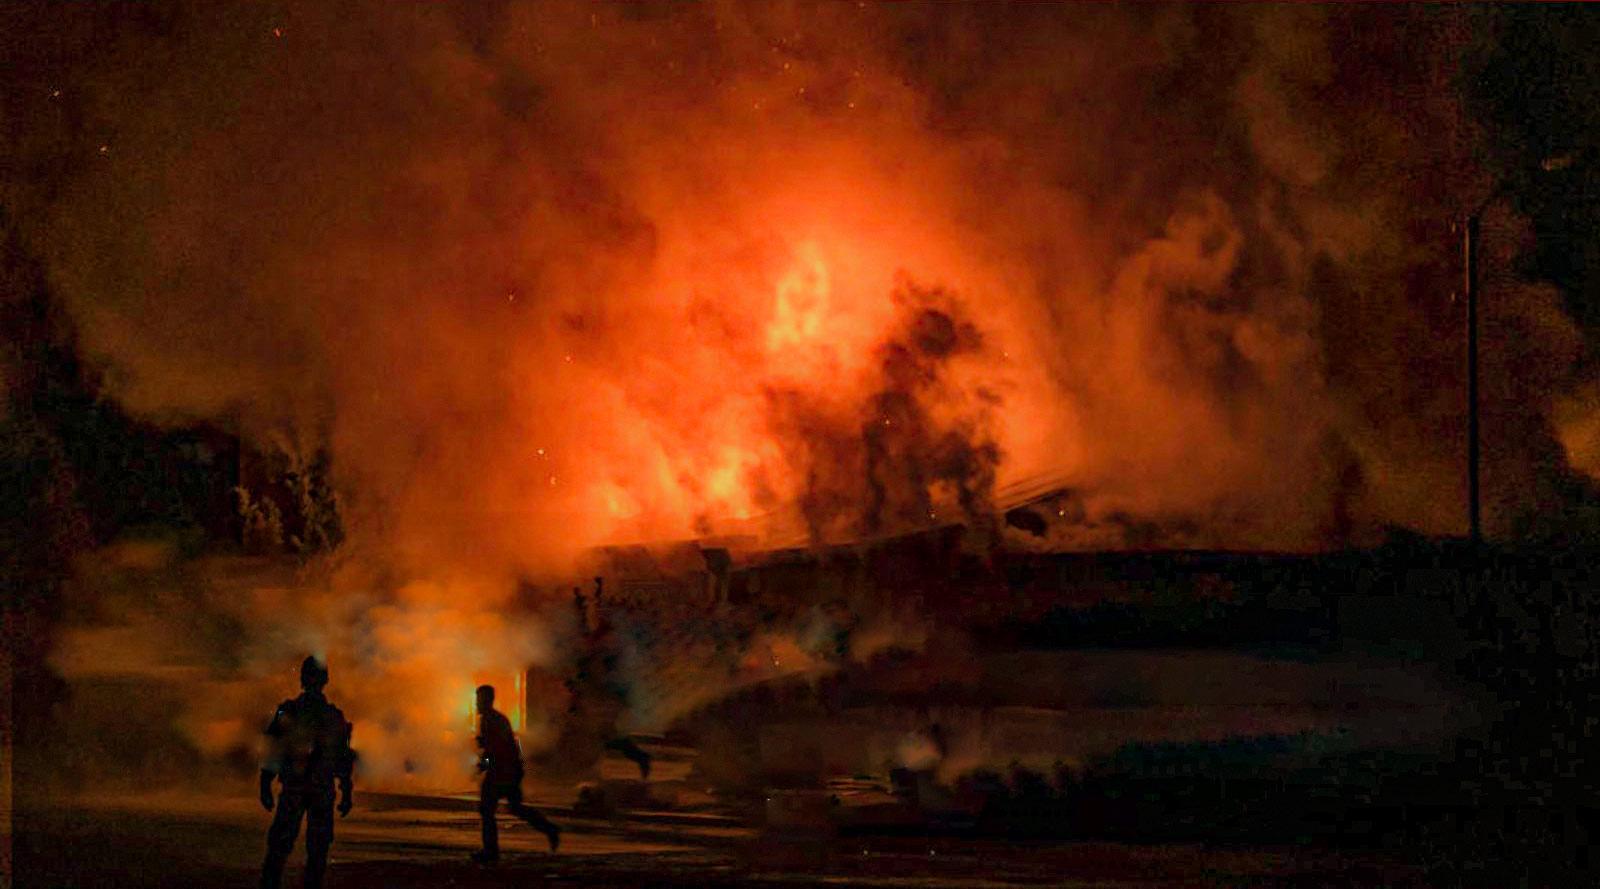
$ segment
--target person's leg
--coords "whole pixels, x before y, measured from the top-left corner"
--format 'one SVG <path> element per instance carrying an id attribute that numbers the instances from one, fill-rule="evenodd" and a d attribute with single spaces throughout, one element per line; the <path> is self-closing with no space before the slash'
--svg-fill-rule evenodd
<path id="1" fill-rule="evenodd" d="M 640 770 L 641 780 L 648 780 L 651 768 L 652 757 L 635 743 L 630 736 L 623 735 L 612 739 L 605 744 L 606 749 L 616 751 L 637 765 Z"/>
<path id="2" fill-rule="evenodd" d="M 546 836 L 552 852 L 559 847 L 560 828 L 548 819 L 537 809 L 524 804 L 520 784 L 508 787 L 506 794 L 511 812 Z"/>
<path id="3" fill-rule="evenodd" d="M 304 885 L 307 889 L 321 889 L 334 832 L 334 797 L 330 792 L 319 796 L 308 805 L 306 817 L 306 849 L 307 855 Z"/>
<path id="4" fill-rule="evenodd" d="M 480 786 L 480 798 L 478 810 L 480 815 L 481 823 L 482 849 L 480 855 L 485 858 L 494 858 L 498 856 L 498 830 L 495 818 L 495 809 L 498 803 L 499 793 L 495 783 L 486 775 Z"/>
<path id="5" fill-rule="evenodd" d="M 304 810 L 302 801 L 297 794 L 285 792 L 279 794 L 273 820 L 267 836 L 267 852 L 263 863 L 260 884 L 263 889 L 277 889 L 281 886 L 283 869 L 292 850 L 299 831 L 300 820 Z"/>

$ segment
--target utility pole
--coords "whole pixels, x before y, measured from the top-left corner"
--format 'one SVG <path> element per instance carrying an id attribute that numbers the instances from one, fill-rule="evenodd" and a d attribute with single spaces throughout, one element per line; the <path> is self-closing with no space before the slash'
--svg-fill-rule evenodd
<path id="1" fill-rule="evenodd" d="M 1490 201 L 1486 201 L 1467 218 L 1464 231 L 1464 258 L 1467 313 L 1467 334 L 1468 486 L 1469 537 L 1474 553 L 1481 547 L 1481 528 L 1479 414 L 1478 324 L 1478 257 L 1482 213 Z"/>
<path id="2" fill-rule="evenodd" d="M 1467 311 L 1467 366 L 1468 452 L 1467 457 L 1469 538 L 1474 556 L 1480 552 L 1482 540 L 1480 466 L 1479 367 L 1478 318 L 1479 274 L 1482 219 L 1487 210 L 1506 193 L 1510 186 L 1509 180 L 1502 178 L 1491 192 L 1467 215 L 1464 225 L 1463 258 Z"/>

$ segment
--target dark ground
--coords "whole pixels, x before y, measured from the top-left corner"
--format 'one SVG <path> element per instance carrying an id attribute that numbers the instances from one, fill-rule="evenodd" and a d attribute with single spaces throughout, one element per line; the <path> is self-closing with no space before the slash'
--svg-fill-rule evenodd
<path id="1" fill-rule="evenodd" d="M 546 809 L 567 828 L 560 851 L 552 856 L 536 833 L 508 824 L 502 863 L 491 870 L 466 859 L 476 842 L 475 815 L 468 800 L 365 794 L 350 817 L 338 825 L 328 885 L 333 887 L 668 886 L 1093 886 L 1100 887 L 1429 885 L 1418 871 L 1375 854 L 1355 855 L 1290 848 L 1214 848 L 1185 844 L 1148 845 L 1070 842 L 1039 844 L 943 837 L 806 838 L 765 836 L 728 819 L 713 816 L 636 813 L 619 822 L 576 819 L 558 806 Z M 232 887 L 253 885 L 268 817 L 246 796 L 215 799 L 169 796 L 64 802 L 48 811 L 18 811 L 15 825 L 16 887 Z M 298 848 L 289 884 L 298 881 Z"/>

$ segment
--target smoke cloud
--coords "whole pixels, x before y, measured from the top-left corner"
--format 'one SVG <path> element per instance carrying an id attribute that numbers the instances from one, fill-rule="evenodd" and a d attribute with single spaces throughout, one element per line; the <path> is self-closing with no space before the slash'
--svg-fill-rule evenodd
<path id="1" fill-rule="evenodd" d="M 811 535 L 851 534 L 936 501 L 942 484 L 973 509 L 991 471 L 1000 490 L 1044 478 L 1082 491 L 1091 511 L 1192 520 L 1213 544 L 1315 547 L 1394 524 L 1439 533 L 1459 526 L 1460 365 L 1449 216 L 1473 183 L 1460 161 L 1470 146 L 1445 78 L 1453 59 L 1446 13 L 1382 13 L 1399 23 L 1333 47 L 1328 38 L 1370 11 L 1306 10 L 611 7 L 491 4 L 468 9 L 198 7 L 121 23 L 116 44 L 72 84 L 95 157 L 57 193 L 36 236 L 56 285 L 127 406 L 151 416 L 223 418 L 327 444 L 357 535 L 377 540 L 410 569 L 542 570 L 599 541 L 687 536 L 799 507 Z M 981 348 L 936 388 L 985 401 L 962 409 L 915 382 L 917 455 L 864 420 L 894 408 L 884 389 L 908 286 L 939 292 Z"/>
<path id="2" fill-rule="evenodd" d="M 557 577 L 596 544 L 746 534 L 768 543 L 850 540 L 951 518 L 983 517 L 1031 493 L 1070 488 L 1073 523 L 1108 528 L 1123 516 L 1178 527 L 1196 545 L 1306 549 L 1370 540 L 1390 526 L 1447 534 L 1463 528 L 1463 385 L 1457 250 L 1447 222 L 1481 186 L 1450 82 L 1459 42 L 1451 9 L 504 3 L 343 7 L 290 3 L 175 7 L 118 16 L 94 55 L 59 84 L 77 115 L 64 131 L 80 163 L 46 188 L 10 182 L 8 200 L 37 210 L 29 236 L 115 398 L 144 417 L 228 422 L 264 442 L 278 435 L 328 452 L 349 535 L 342 555 L 389 579 L 347 583 L 286 619 L 321 628 L 381 623 L 357 649 L 395 677 L 428 660 L 430 613 L 455 609 L 476 639 L 502 632 L 472 616 L 503 608 L 518 577 Z M 1492 335 L 1488 467 L 1493 531 L 1535 505 L 1553 439 L 1548 392 L 1570 386 L 1577 339 L 1554 303 L 1506 300 L 1486 310 Z M 1592 428 L 1569 408 L 1561 440 L 1592 450 Z M 377 589 L 388 618 L 357 615 L 351 591 Z"/>

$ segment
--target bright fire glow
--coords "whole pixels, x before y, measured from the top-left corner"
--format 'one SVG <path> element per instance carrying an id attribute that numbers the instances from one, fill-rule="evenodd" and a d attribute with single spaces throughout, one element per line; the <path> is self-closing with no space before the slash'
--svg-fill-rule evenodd
<path id="1" fill-rule="evenodd" d="M 1455 249 L 1434 226 L 1458 202 L 1466 163 L 1432 137 L 1437 109 L 1390 118 L 1398 103 L 1426 102 L 1434 64 L 1374 67 L 1370 53 L 1342 60 L 1325 10 L 1243 13 L 1226 31 L 1255 36 L 1220 58 L 1199 21 L 1189 6 L 1077 8 L 876 4 L 715 4 L 650 7 L 512 3 L 446 9 L 394 3 L 358 16 L 329 4 L 302 4 L 269 53 L 242 28 L 125 29 L 69 91 L 85 114 L 54 114 L 97 162 L 57 165 L 55 137 L 30 140 L 62 174 L 18 192 L 20 231 L 89 366 L 105 367 L 104 394 L 143 419 L 211 422 L 261 448 L 327 455 L 347 541 L 316 579 L 218 580 L 213 612 L 255 632 L 233 651 L 259 698 L 196 719 L 196 735 L 220 747 L 237 712 L 281 699 L 284 668 L 315 649 L 334 659 L 336 699 L 356 717 L 367 781 L 460 780 L 464 701 L 477 680 L 495 683 L 519 725 L 528 725 L 515 671 L 560 660 L 512 596 L 524 579 L 555 588 L 595 546 L 729 535 L 766 547 L 849 540 L 989 512 L 1011 492 L 1074 491 L 1033 547 L 1115 547 L 1131 524 L 1193 536 L 1176 544 L 1300 548 L 1397 526 L 1435 534 L 1460 528 L 1458 345 L 1439 332 Z M 1519 299 L 1528 341 L 1497 364 L 1547 374 L 1527 392 L 1556 391 L 1578 341 L 1556 304 Z M 140 665 L 219 663 L 176 630 L 186 621 L 134 614 L 117 640 Z M 1567 404 L 1560 434 L 1575 467 L 1600 474 L 1595 392 Z M 1540 441 L 1537 399 L 1500 398 L 1527 414 L 1500 441 Z M 1373 78 L 1384 101 L 1329 101 L 1350 77 Z M 111 646 L 87 644 L 66 653 L 85 671 Z M 1399 180 L 1438 190 L 1396 198 Z"/>

